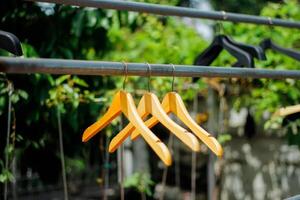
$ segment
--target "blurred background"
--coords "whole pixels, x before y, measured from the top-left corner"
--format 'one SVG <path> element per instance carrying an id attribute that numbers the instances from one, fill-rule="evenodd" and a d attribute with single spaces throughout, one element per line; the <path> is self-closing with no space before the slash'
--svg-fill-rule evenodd
<path id="1" fill-rule="evenodd" d="M 124 183 L 126 199 L 158 199 L 164 191 L 164 199 L 249 199 L 281 199 L 300 194 L 300 122 L 299 113 L 274 120 L 270 117 L 279 107 L 300 104 L 300 80 L 237 79 L 203 78 L 196 81 L 189 78 L 175 78 L 175 89 L 182 97 L 197 122 L 212 133 L 224 147 L 224 157 L 216 158 L 205 145 L 201 145 L 201 152 L 194 158 L 191 151 L 175 138 L 171 147 L 173 154 L 173 165 L 168 168 L 166 187 L 162 187 L 162 178 L 165 167 L 154 153 L 142 139 L 133 142 L 129 140 L 124 144 Z M 122 88 L 124 77 L 108 76 L 83 76 L 34 74 L 30 75 L 1 75 L 0 86 L 0 184 L 1 199 L 3 195 L 5 182 L 8 187 L 8 199 L 63 199 L 63 184 L 58 130 L 62 128 L 64 147 L 65 167 L 69 199 L 120 199 L 120 185 L 118 181 L 118 153 L 108 154 L 108 145 L 113 136 L 119 132 L 126 123 L 118 119 L 86 143 L 81 142 L 82 132 L 106 111 L 115 93 Z M 54 58 L 158 63 L 193 64 L 196 57 L 208 46 L 215 35 L 220 31 L 240 42 L 256 45 L 265 38 L 269 37 L 281 46 L 300 50 L 300 31 L 295 29 L 203 20 L 186 18 L 166 17 L 122 11 L 83 8 L 45 3 L 36 3 L 14 0 L 0 0 L 0 30 L 8 31 L 15 34 L 21 40 L 24 57 L 33 58 Z M 205 10 L 219 10 L 288 19 L 300 20 L 300 5 L 297 0 L 275 1 L 253 0 L 170 0 L 140 0 L 144 2 L 189 7 Z M 300 69 L 300 63 L 290 58 L 270 51 L 266 61 L 255 60 L 255 68 L 282 69 Z M 132 93 L 137 103 L 143 93 L 147 90 L 148 79 L 144 77 L 127 77 L 126 90 Z M 171 90 L 172 78 L 151 77 L 151 89 L 160 99 Z M 227 52 L 223 52 L 212 65 L 229 67 L 236 61 Z M 167 144 L 170 133 L 163 127 L 157 124 L 152 130 Z M 6 146 L 7 124 L 10 124 L 9 145 Z M 11 122 L 8 122 L 8 112 L 9 98 L 11 102 Z M 191 178 L 196 178 L 196 188 L 191 187 Z M 192 164 L 196 165 L 196 173 L 192 173 Z M 1 50 L 0 55 L 10 56 Z M 9 163 L 5 168 L 5 157 Z"/>

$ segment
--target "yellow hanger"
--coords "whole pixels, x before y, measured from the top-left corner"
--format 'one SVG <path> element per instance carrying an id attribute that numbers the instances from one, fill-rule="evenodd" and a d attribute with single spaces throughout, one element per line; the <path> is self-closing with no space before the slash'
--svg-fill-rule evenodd
<path id="1" fill-rule="evenodd" d="M 218 156 L 222 156 L 223 154 L 223 150 L 221 146 L 217 140 L 210 134 L 196 123 L 189 114 L 180 96 L 175 92 L 169 92 L 164 98 L 162 102 L 162 104 L 164 111 L 168 114 L 172 112 L 173 113 L 188 127 L 193 131 L 197 137 L 201 140 Z M 150 128 L 154 126 L 154 125 L 158 123 L 156 119 L 153 117 L 151 118 L 145 122 L 146 126 Z M 133 140 L 137 138 L 139 134 L 139 130 L 134 130 L 131 136 Z"/>
<path id="2" fill-rule="evenodd" d="M 196 136 L 200 139 L 218 156 L 222 156 L 223 154 L 223 150 L 221 146 L 217 140 L 205 130 L 198 125 L 192 118 L 189 114 L 180 96 L 180 95 L 175 92 L 169 92 L 164 98 L 162 104 L 162 106 L 166 114 L 173 113 L 187 126 L 194 132 Z M 132 125 L 128 124 L 122 131 L 124 130 L 125 131 L 132 132 L 131 139 L 136 139 L 139 135 L 139 131 L 135 129 Z M 148 120 L 145 123 L 147 127 L 151 128 L 158 123 L 158 120 L 154 117 L 153 117 Z M 173 75 L 172 90 L 173 90 L 174 79 Z M 173 64 L 173 71 L 175 70 Z"/>
<path id="3" fill-rule="evenodd" d="M 274 113 L 273 116 L 274 117 L 278 116 L 282 117 L 292 114 L 300 112 L 300 103 L 299 105 L 295 105 L 281 108 Z"/>
<path id="4" fill-rule="evenodd" d="M 146 141 L 154 151 L 167 166 L 170 166 L 172 162 L 171 154 L 165 144 L 161 142 L 159 138 L 154 134 L 151 131 L 148 127 L 146 127 L 143 121 L 140 117 L 136 109 L 132 96 L 128 93 L 124 91 L 120 91 L 115 94 L 111 105 L 103 117 L 93 124 L 86 129 L 83 134 L 82 139 L 83 142 L 87 142 L 91 138 L 105 127 L 115 118 L 122 113 L 127 117 L 131 124 L 133 124 L 136 129 L 140 131 L 141 134 Z M 126 137 L 122 138 L 126 140 Z M 130 135 L 128 133 L 127 137 Z M 125 67 L 127 68 L 127 64 Z M 126 78 L 124 81 L 125 82 Z"/>
<path id="5" fill-rule="evenodd" d="M 137 109 L 139 114 L 142 119 L 146 118 L 149 114 L 151 114 L 157 119 L 157 123 L 160 122 L 166 127 L 174 134 L 184 143 L 190 148 L 194 151 L 200 151 L 200 145 L 197 138 L 191 133 L 186 130 L 177 124 L 166 114 L 159 101 L 156 95 L 150 92 L 146 92 L 141 99 Z M 123 138 L 129 134 L 134 130 L 134 127 L 130 124 L 129 124 L 119 133 L 112 139 L 109 146 L 109 150 L 110 152 L 114 152 L 124 140 Z M 150 73 L 150 66 L 148 63 L 149 69 L 149 75 Z M 149 87 L 150 83 L 148 86 Z"/>
<path id="6" fill-rule="evenodd" d="M 119 91 L 114 97 L 113 101 L 107 112 L 105 113 L 103 117 L 93 124 L 87 128 L 84 132 L 82 139 L 83 142 L 86 142 L 105 127 L 115 118 L 123 112 L 126 117 L 127 117 L 131 124 L 133 124 L 136 129 L 140 131 L 141 134 L 146 141 L 161 159 L 166 165 L 170 166 L 172 161 L 171 159 L 171 155 L 167 147 L 160 140 L 157 136 L 150 131 L 148 127 L 146 127 L 144 123 L 138 114 L 132 96 L 128 93 L 124 91 Z"/>

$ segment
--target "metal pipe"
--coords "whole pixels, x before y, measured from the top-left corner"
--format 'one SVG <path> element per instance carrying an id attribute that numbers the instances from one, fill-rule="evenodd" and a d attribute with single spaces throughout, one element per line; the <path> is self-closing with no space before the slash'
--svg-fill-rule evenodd
<path id="1" fill-rule="evenodd" d="M 233 13 L 222 11 L 207 11 L 190 8 L 171 6 L 161 5 L 155 4 L 134 2 L 115 0 L 114 1 L 108 0 L 26 0 L 28 1 L 53 3 L 69 5 L 78 6 L 99 8 L 110 9 L 131 11 L 136 12 L 157 14 L 158 15 L 177 16 L 184 17 L 199 18 L 217 20 L 236 22 L 250 23 L 257 24 L 262 24 L 274 26 L 279 26 L 293 28 L 300 28 L 300 22 L 293 21 L 289 20 L 285 20 L 267 17 L 262 17 L 250 15 Z"/>
<path id="2" fill-rule="evenodd" d="M 73 60 L 57 59 L 40 59 L 24 58 L 0 57 L 0 72 L 22 74 L 36 73 L 55 74 L 66 74 L 89 75 L 125 75 L 124 67 L 124 63 L 120 62 L 96 61 Z M 188 65 L 174 65 L 176 70 L 173 70 L 173 65 L 165 64 L 151 64 L 151 76 L 166 76 L 187 77 L 226 77 L 249 78 L 259 78 L 282 79 L 287 78 L 296 79 L 300 79 L 300 70 L 281 70 L 261 69 L 243 68 L 221 67 L 200 66 Z M 126 74 L 130 76 L 149 76 L 148 67 L 147 63 L 127 63 L 127 70 Z"/>

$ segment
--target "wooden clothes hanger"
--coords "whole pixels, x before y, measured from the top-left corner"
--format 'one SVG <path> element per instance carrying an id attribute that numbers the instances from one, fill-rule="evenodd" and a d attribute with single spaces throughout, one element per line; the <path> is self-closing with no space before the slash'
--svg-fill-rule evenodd
<path id="1" fill-rule="evenodd" d="M 154 151 L 165 164 L 165 165 L 170 166 L 172 162 L 171 156 L 170 152 L 164 143 L 154 134 L 151 131 L 144 123 L 140 117 L 138 113 L 133 99 L 131 95 L 125 91 L 120 90 L 116 93 L 111 104 L 111 105 L 103 117 L 93 124 L 86 129 L 83 134 L 82 139 L 83 142 L 86 142 L 100 131 L 110 123 L 115 118 L 122 113 L 127 117 L 130 122 L 136 129 L 140 131 L 141 134 L 146 141 Z M 123 140 L 127 139 L 124 136 Z M 127 137 L 130 135 L 128 133 Z M 127 69 L 127 64 L 126 67 Z M 124 81 L 125 82 L 126 78 Z"/>
<path id="2" fill-rule="evenodd" d="M 199 126 L 192 118 L 189 114 L 181 98 L 178 93 L 174 92 L 169 92 L 164 98 L 162 102 L 162 105 L 164 110 L 167 114 L 172 113 L 176 115 L 186 126 L 190 128 L 195 135 L 201 140 L 218 156 L 222 156 L 223 154 L 223 150 L 221 146 L 217 140 L 210 134 L 204 129 Z M 150 128 L 157 124 L 157 119 L 153 118 L 153 117 L 146 121 L 146 126 Z M 138 130 L 134 130 L 131 136 L 131 139 L 135 139 L 139 136 L 140 132 Z"/>
<path id="3" fill-rule="evenodd" d="M 281 108 L 276 111 L 273 115 L 273 117 L 278 117 L 278 116 L 282 117 L 286 117 L 285 116 L 300 112 L 300 103 L 299 105 L 295 105 Z"/>
<path id="4" fill-rule="evenodd" d="M 188 113 L 188 112 L 180 96 L 175 92 L 169 92 L 164 98 L 162 104 L 163 109 L 166 114 L 173 113 L 186 125 L 195 133 L 197 137 L 203 141 L 217 156 L 223 156 L 223 150 L 221 146 L 215 138 L 197 124 Z M 132 134 L 130 139 L 136 139 L 140 134 L 138 130 L 136 130 L 132 124 L 128 124 L 118 135 L 123 135 Z M 118 141 L 120 138 L 115 137 L 111 142 L 108 150 L 113 151 L 120 145 Z M 160 121 L 154 116 L 145 122 L 147 127 L 151 128 Z M 173 90 L 174 77 L 173 75 L 172 90 Z M 174 67 L 173 65 L 173 70 L 175 70 Z"/>
<path id="5" fill-rule="evenodd" d="M 168 114 L 172 112 L 174 114 L 189 128 L 191 129 L 193 133 L 209 147 L 217 156 L 221 156 L 223 155 L 223 151 L 222 147 L 216 139 L 204 129 L 199 126 L 193 119 L 189 114 L 186 108 L 182 99 L 178 93 L 174 92 L 174 73 L 173 75 L 172 88 L 172 92 L 167 93 L 162 102 L 162 106 L 165 112 Z M 147 120 L 145 124 L 150 128 L 157 124 L 157 120 L 153 117 L 148 120 Z M 139 132 L 138 130 L 134 130 L 131 135 L 131 139 L 135 139 L 139 136 Z M 175 71 L 175 67 L 173 64 L 173 72 Z"/>
<path id="6" fill-rule="evenodd" d="M 167 128 L 192 150 L 197 152 L 200 151 L 200 145 L 197 138 L 191 133 L 186 130 L 177 124 L 166 114 L 159 101 L 157 97 L 154 93 L 148 92 L 143 95 L 141 99 L 137 109 L 139 114 L 142 119 L 146 118 L 147 116 L 151 114 L 157 119 L 157 123 L 160 122 Z M 109 151 L 114 152 L 121 144 L 123 142 L 125 137 L 129 135 L 134 129 L 133 125 L 129 127 L 128 126 L 119 133 L 112 140 L 109 146 Z M 150 78 L 151 68 L 148 63 L 149 71 L 149 80 Z M 149 85 L 148 83 L 149 91 L 150 89 Z"/>

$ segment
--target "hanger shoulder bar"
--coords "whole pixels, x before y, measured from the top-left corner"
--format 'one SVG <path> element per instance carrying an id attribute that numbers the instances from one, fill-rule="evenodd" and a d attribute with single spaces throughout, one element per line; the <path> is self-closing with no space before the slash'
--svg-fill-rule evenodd
<path id="1" fill-rule="evenodd" d="M 250 68 L 254 68 L 254 62 L 253 58 L 250 54 L 236 46 L 233 45 L 226 40 L 226 38 L 222 38 L 223 46 L 226 51 L 227 51 L 237 59 L 239 63 L 243 65 L 245 67 Z"/>
<path id="2" fill-rule="evenodd" d="M 218 156 L 222 156 L 223 152 L 223 150 L 221 146 L 217 140 L 210 134 L 196 123 L 189 114 L 181 98 L 178 94 L 174 92 L 171 92 L 167 94 L 163 100 L 163 107 L 167 104 L 172 104 L 172 106 L 170 106 L 171 111 L 187 126 L 191 129 L 196 136 L 204 143 Z"/>
<path id="3" fill-rule="evenodd" d="M 112 153 L 117 149 L 118 149 L 121 144 L 129 137 L 133 130 L 135 130 L 135 127 L 131 124 L 133 123 L 130 123 L 124 128 L 115 136 L 113 138 L 110 142 L 109 147 L 109 152 Z"/>
<path id="4" fill-rule="evenodd" d="M 86 142 L 96 134 L 109 124 L 116 116 L 120 115 L 121 111 L 120 105 L 121 107 L 120 100 L 120 92 L 118 92 L 114 97 L 111 105 L 105 114 L 97 121 L 86 129 L 83 134 L 82 139 L 83 142 Z"/>
<path id="5" fill-rule="evenodd" d="M 139 130 L 141 134 L 146 141 L 154 151 L 167 166 L 171 165 L 172 161 L 171 154 L 165 144 L 160 141 L 160 139 L 155 136 L 145 125 L 143 121 L 140 117 L 136 109 L 132 96 L 128 93 L 127 93 L 125 97 L 124 93 L 121 97 L 124 106 L 122 106 L 123 112 L 129 120 L 135 127 L 135 128 Z"/>
<path id="6" fill-rule="evenodd" d="M 292 49 L 282 47 L 276 44 L 275 45 L 272 41 L 271 46 L 272 44 L 272 49 L 274 49 L 276 51 L 286 55 L 298 61 L 300 61 L 300 52 L 297 51 Z"/>
<path id="7" fill-rule="evenodd" d="M 230 43 L 247 52 L 254 57 L 258 58 L 260 60 L 266 60 L 266 56 L 263 50 L 260 46 L 257 46 L 246 44 L 239 42 L 236 41 L 232 39 L 232 38 L 225 35 L 224 35 L 225 37 Z"/>
<path id="8" fill-rule="evenodd" d="M 288 115 L 300 112 L 300 103 L 299 105 L 295 105 L 281 108 L 277 111 L 275 112 L 273 116 L 279 116 L 283 117 Z"/>
<path id="9" fill-rule="evenodd" d="M 136 130 L 138 133 L 139 135 L 139 130 L 135 128 L 135 126 L 131 123 L 129 123 L 126 127 L 121 130 L 111 141 L 109 147 L 109 152 L 114 152 L 133 131 Z M 145 105 L 144 101 L 145 101 L 144 95 L 140 100 L 140 104 L 139 106 L 137 110 L 138 113 L 142 120 L 143 119 L 150 113 L 148 113 L 146 111 L 145 106 L 140 106 L 141 105 Z M 149 128 L 148 125 L 147 127 Z"/>
<path id="10" fill-rule="evenodd" d="M 200 145 L 197 138 L 186 130 L 173 121 L 165 112 L 162 107 L 156 95 L 152 94 L 154 93 L 147 93 L 145 94 L 146 106 L 151 106 L 151 108 L 149 108 L 149 112 L 151 109 L 151 113 L 154 117 L 174 134 L 184 143 L 188 146 L 194 151 L 200 151 Z"/>
<path id="11" fill-rule="evenodd" d="M 151 117 L 151 118 L 146 121 L 145 120 L 145 125 L 149 128 L 151 128 L 155 126 L 155 125 L 159 123 L 158 119 L 155 117 Z M 140 134 L 138 130 L 134 129 L 132 131 L 131 138 L 132 140 L 136 140 L 137 138 Z M 169 112 L 166 112 L 166 114 L 169 114 Z M 166 111 L 165 108 L 164 110 Z"/>

